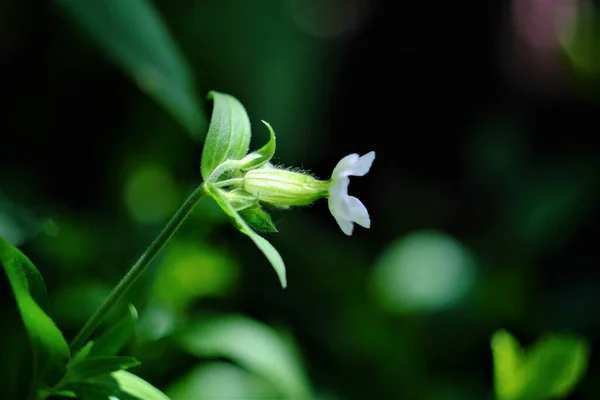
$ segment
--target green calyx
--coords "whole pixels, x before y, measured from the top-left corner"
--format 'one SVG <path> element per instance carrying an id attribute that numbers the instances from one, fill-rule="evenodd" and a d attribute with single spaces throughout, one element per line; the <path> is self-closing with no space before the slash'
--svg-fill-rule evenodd
<path id="1" fill-rule="evenodd" d="M 328 195 L 329 185 L 329 181 L 322 181 L 303 173 L 270 167 L 254 169 L 247 172 L 242 179 L 242 186 L 245 191 L 257 197 L 259 201 L 277 206 L 299 206 L 311 204 L 313 202 Z"/>

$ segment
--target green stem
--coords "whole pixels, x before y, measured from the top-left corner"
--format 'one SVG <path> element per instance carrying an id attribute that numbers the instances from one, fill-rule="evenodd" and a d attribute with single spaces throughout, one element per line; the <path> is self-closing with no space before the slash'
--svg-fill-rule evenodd
<path id="1" fill-rule="evenodd" d="M 187 199 L 171 219 L 152 243 L 116 286 L 109 296 L 101 306 L 92 316 L 71 342 L 70 347 L 72 355 L 76 354 L 83 346 L 100 324 L 110 310 L 124 295 L 141 275 L 159 252 L 170 239 L 201 199 L 204 194 L 204 189 L 200 185 Z"/>
<path id="2" fill-rule="evenodd" d="M 220 188 L 228 186 L 235 185 L 241 186 L 241 185 L 243 182 L 243 178 L 231 178 L 233 179 L 229 179 L 218 182 L 214 184 L 214 186 Z"/>

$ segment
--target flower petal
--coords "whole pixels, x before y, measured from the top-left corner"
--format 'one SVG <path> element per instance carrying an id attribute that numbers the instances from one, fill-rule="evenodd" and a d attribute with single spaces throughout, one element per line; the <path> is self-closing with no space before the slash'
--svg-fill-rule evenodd
<path id="1" fill-rule="evenodd" d="M 342 176 L 347 176 L 352 169 L 354 165 L 359 158 L 358 154 L 354 153 L 344 157 L 337 164 L 332 173 L 332 179 Z"/>
<path id="2" fill-rule="evenodd" d="M 370 218 L 367 210 L 363 203 L 357 198 L 352 196 L 348 196 L 346 200 L 349 208 L 350 219 L 365 228 L 370 228 Z"/>
<path id="3" fill-rule="evenodd" d="M 364 176 L 370 169 L 375 158 L 375 152 L 371 151 L 358 159 L 354 164 L 351 169 L 350 175 L 359 176 Z"/>
<path id="4" fill-rule="evenodd" d="M 329 197 L 328 201 L 329 209 L 338 224 L 340 228 L 346 235 L 351 236 L 353 231 L 354 225 L 352 221 L 347 218 L 347 206 L 345 203 L 344 198 L 338 198 L 335 196 Z"/>

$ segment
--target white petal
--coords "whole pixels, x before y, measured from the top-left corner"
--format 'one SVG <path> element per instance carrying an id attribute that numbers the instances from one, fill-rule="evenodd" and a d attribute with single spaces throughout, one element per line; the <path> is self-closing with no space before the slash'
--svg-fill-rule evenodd
<path id="1" fill-rule="evenodd" d="M 329 209 L 338 224 L 340 228 L 346 235 L 351 236 L 353 231 L 354 225 L 351 220 L 347 219 L 346 205 L 343 198 L 336 198 L 335 196 L 329 198 L 328 201 Z"/>
<path id="2" fill-rule="evenodd" d="M 334 169 L 332 173 L 332 179 L 342 176 L 347 176 L 352 169 L 354 165 L 359 158 L 358 154 L 354 153 L 344 157 L 338 163 Z"/>
<path id="3" fill-rule="evenodd" d="M 375 152 L 371 151 L 358 159 L 354 164 L 351 169 L 350 175 L 359 176 L 364 176 L 370 169 L 375 158 Z"/>
<path id="4" fill-rule="evenodd" d="M 336 179 L 332 180 L 329 187 L 329 197 L 336 197 L 339 199 L 341 199 L 348 196 L 348 188 L 350 180 L 347 176 L 343 176 Z"/>
<path id="5" fill-rule="evenodd" d="M 350 219 L 365 228 L 370 228 L 370 218 L 367 210 L 363 203 L 357 198 L 352 196 L 348 196 L 347 203 L 349 207 Z"/>

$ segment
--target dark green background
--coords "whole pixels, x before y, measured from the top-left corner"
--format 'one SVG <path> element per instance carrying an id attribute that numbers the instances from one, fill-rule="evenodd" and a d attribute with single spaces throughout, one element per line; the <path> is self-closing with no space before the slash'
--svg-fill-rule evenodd
<path id="1" fill-rule="evenodd" d="M 207 122 L 211 105 L 205 98 L 210 89 L 232 94 L 245 105 L 253 125 L 253 149 L 268 138 L 260 119 L 270 122 L 278 136 L 277 163 L 303 168 L 326 180 L 342 156 L 376 150 L 377 158 L 369 175 L 353 179 L 349 191 L 363 201 L 371 213 L 372 229 L 357 228 L 352 238 L 341 234 L 323 199 L 313 206 L 274 214 L 280 233 L 268 236 L 287 264 L 289 288 L 282 291 L 269 264 L 247 238 L 235 230 L 217 208 L 205 200 L 129 295 L 141 315 L 140 332 L 128 350 L 144 363 L 134 371 L 164 390 L 197 366 L 215 361 L 190 355 L 169 334 L 212 312 L 241 313 L 287 332 L 298 345 L 310 381 L 319 399 L 483 399 L 492 397 L 493 381 L 489 336 L 497 329 L 506 328 L 526 345 L 547 332 L 576 332 L 592 343 L 591 367 L 572 398 L 600 397 L 599 368 L 594 345 L 600 335 L 598 261 L 598 82 L 594 36 L 587 37 L 577 59 L 538 14 L 520 14 L 538 35 L 551 38 L 549 47 L 535 46 L 521 37 L 514 13 L 519 2 L 271 1 L 157 1 L 156 5 L 192 70 Z M 45 276 L 57 324 L 70 339 L 199 181 L 202 140 L 193 139 L 175 119 L 144 93 L 86 37 L 65 11 L 53 2 L 2 0 L 0 8 L 0 234 L 19 246 Z M 420 286 L 425 300 L 394 292 L 401 299 L 387 297 L 384 290 Z"/>

